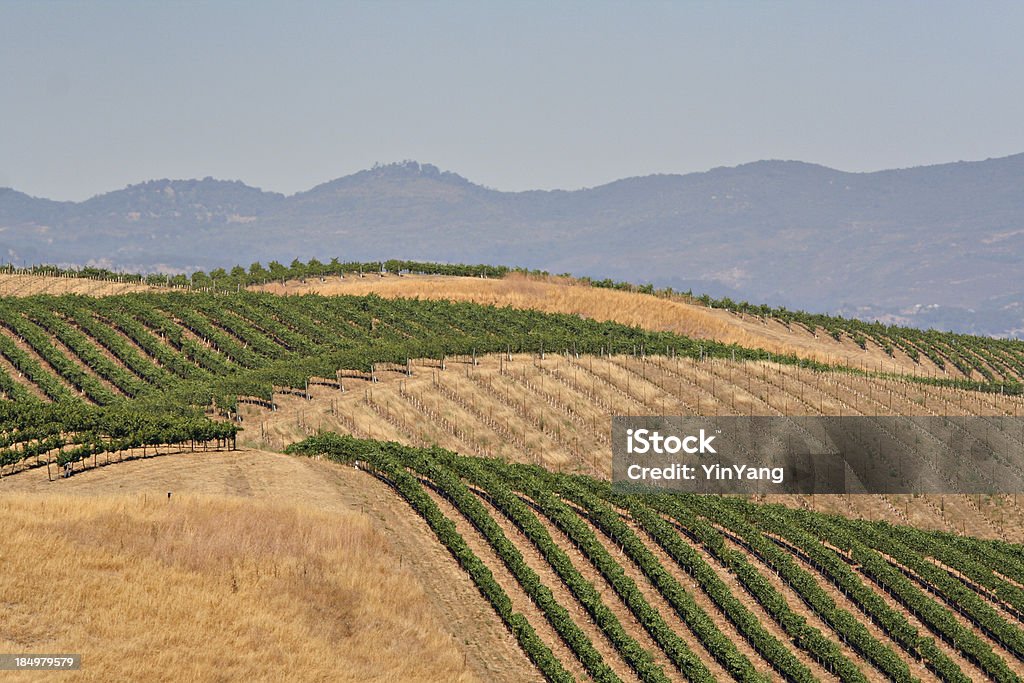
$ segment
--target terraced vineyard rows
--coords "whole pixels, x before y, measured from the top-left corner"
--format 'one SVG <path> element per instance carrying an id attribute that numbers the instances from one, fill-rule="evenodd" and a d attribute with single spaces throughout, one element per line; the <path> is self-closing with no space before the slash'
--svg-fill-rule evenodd
<path id="1" fill-rule="evenodd" d="M 539 610 L 527 610 L 546 626 L 534 625 L 536 660 L 555 670 L 554 681 L 571 672 L 598 680 L 821 680 L 1020 680 L 1024 666 L 1018 647 L 1024 623 L 1006 610 L 1011 604 L 995 595 L 978 594 L 972 577 L 986 577 L 1009 598 L 1019 598 L 1007 580 L 994 578 L 1021 546 L 827 516 L 819 513 L 714 496 L 628 496 L 614 493 L 607 483 L 586 476 L 558 474 L 532 465 L 503 464 L 500 460 L 464 457 L 435 447 L 423 449 L 323 433 L 290 447 L 291 452 L 323 455 L 377 474 L 428 515 L 450 518 L 450 526 L 473 536 L 479 554 L 481 591 L 523 591 Z M 936 562 L 958 556 L 966 542 L 977 549 L 960 573 L 943 570 Z"/>
<path id="2" fill-rule="evenodd" d="M 293 299 L 244 292 L 226 295 L 191 293 L 138 294 L 100 298 L 42 296 L 0 300 L 0 405 L 6 418 L 0 429 L 5 446 L 0 455 L 0 466 L 14 466 L 54 459 L 62 464 L 105 452 L 122 452 L 142 446 L 174 443 L 184 433 L 189 440 L 233 439 L 235 426 L 203 418 L 200 410 L 233 418 L 239 399 L 272 407 L 275 391 L 308 394 L 310 382 L 342 384 L 345 375 L 375 379 L 381 368 L 408 367 L 412 358 L 429 357 L 442 366 L 452 353 L 472 357 L 479 353 L 534 351 L 542 355 L 552 349 L 592 352 L 659 345 L 681 354 L 716 352 L 759 358 L 763 352 L 697 343 L 683 337 L 563 316 L 442 302 L 387 301 L 376 297 L 301 297 Z M 154 412 L 165 421 L 151 419 Z"/>
<path id="3" fill-rule="evenodd" d="M 999 339 L 905 327 L 785 309 L 702 296 L 695 299 L 705 306 L 781 323 L 790 329 L 798 327 L 816 336 L 820 334 L 832 337 L 835 341 L 850 340 L 863 350 L 870 345 L 878 348 L 892 358 L 900 351 L 916 364 L 926 359 L 944 374 L 951 373 L 973 379 L 988 381 L 1020 382 L 1024 377 L 1024 345 L 1019 340 Z M 594 283 L 599 286 L 627 289 L 631 286 L 606 282 Z M 672 296 L 672 290 L 648 290 L 652 294 Z"/>
<path id="4" fill-rule="evenodd" d="M 911 370 L 922 374 L 966 378 L 979 381 L 1018 384 L 1024 379 L 1024 344 L 1017 340 L 997 339 L 911 328 L 766 306 L 677 292 L 670 288 L 658 290 L 651 286 L 584 278 L 569 281 L 578 285 L 629 292 L 654 297 L 691 303 L 782 326 L 789 331 L 805 331 L 814 336 L 848 343 L 861 350 L 876 349 L 885 357 L 909 361 Z M 249 273 L 219 274 L 216 279 L 228 285 L 252 285 L 266 279 L 273 269 L 275 281 L 304 283 L 308 280 L 322 280 L 329 276 L 382 271 L 393 274 L 410 273 L 432 273 L 463 276 L 506 277 L 513 273 L 544 277 L 547 273 L 527 273 L 521 269 L 499 268 L 485 269 L 479 266 L 450 266 L 400 261 L 377 262 L 366 264 L 324 264 L 317 262 L 303 263 L 295 261 L 289 267 L 261 268 Z M 838 346 L 833 353 L 838 359 L 844 355 L 844 346 Z M 200 283 L 206 283 L 210 277 L 200 273 Z"/>
<path id="5" fill-rule="evenodd" d="M 376 363 L 405 363 L 409 358 L 428 357 L 441 360 L 452 354 L 531 351 L 614 352 L 652 347 L 684 355 L 729 353 L 744 358 L 768 357 L 765 352 L 698 342 L 682 337 L 568 316 L 440 302 L 418 302 L 367 297 L 303 297 L 291 299 L 247 293 L 220 296 L 172 293 L 107 297 L 99 299 L 68 296 L 0 299 L 0 353 L 13 371 L 0 374 L 3 399 L 26 400 L 41 392 L 51 401 L 80 398 L 92 404 L 104 405 L 161 391 L 177 392 L 191 404 L 206 405 L 215 399 L 221 408 L 233 408 L 238 393 L 270 399 L 274 385 L 302 389 L 311 375 L 331 377 L 339 370 L 371 372 Z"/>
<path id="6" fill-rule="evenodd" d="M 210 420 L 198 411 L 180 409 L 169 411 L 157 405 L 143 406 L 139 405 L 96 408 L 78 402 L 22 404 L 0 402 L 0 477 L 28 467 L 57 465 L 72 468 L 78 463 L 96 465 L 101 454 L 107 463 L 113 456 L 119 459 L 155 454 L 160 451 L 235 448 L 237 427 L 229 422 Z"/>
<path id="7" fill-rule="evenodd" d="M 561 282 L 580 287 L 628 292 L 641 296 L 684 302 L 750 319 L 794 333 L 836 341 L 836 348 L 830 354 L 838 363 L 854 349 L 878 352 L 878 371 L 884 370 L 881 359 L 893 360 L 893 370 L 944 378 L 966 378 L 977 382 L 1019 385 L 1024 379 L 1024 343 L 1018 340 L 999 339 L 918 329 L 785 309 L 677 292 L 670 289 L 658 290 L 650 286 L 603 280 L 561 278 Z M 441 264 L 396 260 L 372 262 L 341 262 L 336 258 L 325 264 L 314 259 L 305 264 L 297 260 L 286 266 L 275 261 L 266 266 L 256 263 L 246 269 L 239 267 L 176 276 L 123 274 L 93 268 L 72 272 L 45 265 L 23 270 L 8 266 L 0 269 L 0 296 L 19 296 L 70 291 L 93 295 L 105 295 L 158 288 L 176 288 L 196 292 L 236 292 L 246 287 L 291 282 L 301 284 L 323 282 L 328 278 L 362 279 L 367 274 L 399 275 L 406 273 L 441 275 L 452 279 L 525 277 L 548 278 L 547 273 L 498 266 Z M 875 362 L 857 363 L 858 367 L 874 367 Z"/>

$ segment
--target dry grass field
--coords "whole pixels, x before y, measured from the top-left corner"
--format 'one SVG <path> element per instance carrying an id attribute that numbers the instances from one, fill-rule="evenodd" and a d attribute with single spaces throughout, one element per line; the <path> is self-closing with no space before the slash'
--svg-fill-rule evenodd
<path id="1" fill-rule="evenodd" d="M 296 394 L 277 394 L 275 411 L 244 403 L 240 407 L 244 430 L 239 442 L 255 448 L 279 449 L 319 431 L 331 431 L 419 446 L 437 444 L 458 452 L 536 463 L 558 471 L 586 473 L 606 479 L 611 473 L 610 419 L 612 415 L 1024 415 L 1024 399 L 936 387 L 908 381 L 867 378 L 841 372 L 821 373 L 776 363 L 716 361 L 623 356 L 607 357 L 513 354 L 510 359 L 498 354 L 469 359 L 448 360 L 443 371 L 436 361 L 413 362 L 411 378 L 400 372 L 379 372 L 377 382 L 345 378 L 342 392 L 332 380 L 310 386 L 310 401 Z M 1024 509 L 1013 496 L 818 496 L 780 496 L 780 502 L 821 511 L 1020 542 L 1024 539 Z"/>
<path id="2" fill-rule="evenodd" d="M 865 369 L 942 376 L 943 372 L 925 357 L 917 364 L 897 348 L 892 358 L 870 340 L 864 350 L 848 338 L 838 341 L 823 333 L 816 336 L 799 326 L 789 328 L 775 320 L 763 321 L 754 317 L 706 307 L 689 302 L 680 297 L 670 299 L 651 295 L 594 287 L 564 278 L 511 274 L 498 280 L 464 277 L 404 275 L 400 276 L 374 274 L 363 277 L 308 278 L 305 282 L 290 281 L 259 286 L 251 289 L 281 294 L 307 293 L 364 295 L 370 293 L 396 298 L 446 299 L 578 315 L 602 321 L 612 321 L 658 331 L 669 331 L 697 338 L 709 339 L 832 363 L 841 363 Z"/>
<path id="3" fill-rule="evenodd" d="M 80 673 L 14 673 L 3 680 L 288 681 L 540 681 L 539 675 L 471 583 L 421 520 L 391 488 L 366 472 L 322 460 L 246 450 L 223 453 L 178 454 L 125 461 L 82 471 L 69 479 L 50 482 L 39 468 L 0 479 L 0 513 L 5 521 L 0 588 L 6 615 L 0 627 L 0 651 L 80 652 L 84 663 Z M 475 525 L 450 501 L 426 485 L 424 489 L 545 643 L 577 680 L 589 680 L 586 671 Z M 478 501 L 622 681 L 639 682 L 620 647 L 614 645 L 534 544 L 488 497 L 474 488 Z M 667 648 L 649 635 L 636 609 L 555 521 L 539 513 L 536 518 L 581 576 L 597 589 L 601 603 L 671 681 L 685 681 Z M 578 517 L 636 590 L 719 681 L 731 677 L 697 633 L 671 606 L 669 594 L 652 582 L 632 556 L 584 514 Z M 727 616 L 708 589 L 668 556 L 634 520 L 627 524 L 720 632 L 766 677 L 779 681 L 768 660 Z M 839 680 L 821 663 L 795 645 L 785 629 L 711 548 L 684 534 L 679 535 L 738 602 L 818 680 Z M 725 543 L 766 580 L 787 607 L 830 640 L 872 683 L 886 677 L 843 638 L 755 553 L 729 535 Z M 813 582 L 841 608 L 860 617 L 874 639 L 892 649 L 918 679 L 932 681 L 938 678 L 873 622 L 817 568 L 800 560 Z M 972 680 L 986 679 L 986 673 L 954 645 L 937 639 L 937 648 Z M 929 632 L 923 621 L 858 571 L 868 587 L 920 633 Z M 1017 676 L 1024 667 L 1001 643 L 985 638 L 995 654 Z M 986 594 L 988 603 L 1012 620 L 1005 604 Z"/>
<path id="4" fill-rule="evenodd" d="M 84 471 L 67 480 L 48 481 L 43 467 L 0 480 L 0 512 L 5 524 L 0 549 L 0 594 L 5 616 L 0 625 L 0 652 L 74 652 L 83 654 L 82 672 L 7 674 L 6 680 L 180 681 L 184 680 L 385 681 L 531 681 L 532 668 L 496 615 L 422 521 L 383 484 L 369 476 L 328 462 L 252 451 L 143 458 Z"/>

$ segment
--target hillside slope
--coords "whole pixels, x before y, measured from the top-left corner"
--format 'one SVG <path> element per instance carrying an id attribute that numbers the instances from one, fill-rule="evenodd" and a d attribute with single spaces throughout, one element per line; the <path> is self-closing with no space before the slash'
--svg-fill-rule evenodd
<path id="1" fill-rule="evenodd" d="M 94 297 L 110 296 L 135 292 L 158 291 L 158 288 L 145 284 L 125 282 L 114 282 L 84 278 L 55 277 L 42 275 L 6 274 L 0 272 L 0 297 L 25 297 L 43 294 L 50 295 L 76 294 Z"/>
<path id="2" fill-rule="evenodd" d="M 521 609 L 535 632 L 520 631 L 522 645 L 551 680 L 596 679 L 609 681 L 814 680 L 1016 680 L 1023 672 L 1024 639 L 1017 610 L 1020 596 L 1002 572 L 1019 576 L 1018 548 L 949 536 L 935 537 L 909 529 L 824 518 L 820 515 L 749 504 L 723 496 L 622 496 L 585 477 L 564 477 L 536 467 L 512 466 L 499 461 L 463 457 L 437 449 L 416 449 L 325 434 L 296 445 L 297 450 L 367 467 L 392 486 L 432 527 L 439 540 L 458 554 L 499 610 Z M 979 559 L 964 562 L 966 550 Z"/>
<path id="3" fill-rule="evenodd" d="M 167 679 L 172 669 L 176 678 L 253 680 L 273 675 L 281 680 L 366 680 L 382 676 L 394 680 L 531 681 L 529 664 L 491 610 L 453 560 L 387 486 L 346 466 L 257 451 L 172 455 L 113 464 L 50 482 L 43 467 L 0 479 L 0 507 L 4 520 L 4 570 L 0 585 L 7 607 L 0 648 L 5 651 L 72 651 L 84 654 L 83 672 L 75 680 Z M 39 575 L 46 576 L 46 590 L 40 590 Z"/>
<path id="4" fill-rule="evenodd" d="M 18 628 L 4 631 L 4 646 L 77 646 L 87 657 L 81 680 L 109 680 L 126 662 L 153 679 L 189 650 L 191 677 L 264 675 L 281 662 L 283 680 L 359 680 L 379 676 L 408 680 L 539 680 L 537 672 L 443 546 L 477 569 L 471 581 L 526 620 L 531 656 L 558 680 L 657 681 L 708 680 L 1013 680 L 1023 674 L 1019 546 L 1009 546 L 777 510 L 720 497 L 658 497 L 640 500 L 616 496 L 596 482 L 445 453 L 363 442 L 337 450 L 325 436 L 303 445 L 311 455 L 322 452 L 342 464 L 255 451 L 161 456 L 90 469 L 51 484 L 37 469 L 0 479 L 0 501 L 13 554 L 1 579 Z M 65 613 L 35 579 L 41 570 L 74 610 Z M 238 657 L 252 628 L 259 628 L 259 656 Z M 130 635 L 140 614 L 146 618 L 145 654 Z M 109 615 L 110 604 L 121 604 L 116 620 Z M 284 591 L 286 610 L 272 598 Z M 124 579 L 111 587 L 110 572 Z"/>
<path id="5" fill-rule="evenodd" d="M 277 449 L 321 426 L 416 444 L 436 442 L 466 453 L 542 459 L 547 465 L 607 475 L 607 425 L 614 414 L 865 415 L 890 414 L 1021 415 L 1021 398 L 999 385 L 985 385 L 987 392 L 966 391 L 966 386 L 919 381 L 926 360 L 894 373 L 877 346 L 866 340 L 864 351 L 844 337 L 814 336 L 808 331 L 652 296 L 547 281 L 368 277 L 321 283 L 327 287 L 395 287 L 403 294 L 446 295 L 448 290 L 497 303 L 544 306 L 576 315 L 562 316 L 453 303 L 372 297 L 285 297 L 243 292 L 215 296 L 205 293 L 143 294 L 93 299 L 42 297 L 0 300 L 0 388 L 8 398 L 0 407 L 18 427 L 6 430 L 0 453 L 3 474 L 41 461 L 89 461 L 167 443 L 230 445 L 235 427 L 243 426 L 242 443 Z M 871 501 L 856 497 L 826 502 L 796 499 L 792 505 L 826 505 L 842 514 L 874 516 L 993 538 L 1014 538 L 1020 508 L 1003 497 Z M 769 343 L 783 339 L 828 361 L 860 360 L 866 368 L 888 373 L 867 376 L 784 358 L 782 364 L 757 351 L 579 319 L 582 314 L 720 335 L 731 334 Z M 203 421 L 200 408 L 232 416 L 238 395 L 245 423 Z M 195 406 L 169 422 L 168 411 L 185 410 L 184 400 Z M 1002 359 L 1020 365 L 1019 349 Z M 850 357 L 830 355 L 851 345 Z"/>
<path id="6" fill-rule="evenodd" d="M 308 392 L 277 393 L 273 410 L 246 402 L 239 406 L 243 429 L 239 442 L 257 448 L 280 449 L 297 440 L 324 430 L 421 446 L 437 444 L 461 453 L 543 465 L 547 469 L 609 478 L 611 469 L 610 423 L 612 415 L 1024 415 L 1024 398 L 958 390 L 899 380 L 862 377 L 843 372 L 824 373 L 775 363 L 618 356 L 612 357 L 515 354 L 449 358 L 442 368 L 438 361 L 418 360 L 405 369 L 377 372 L 377 382 L 352 378 L 311 383 Z M 853 518 L 873 519 L 1024 543 L 1024 498 L 1009 496 L 820 495 L 816 496 L 778 496 L 772 499 L 794 507 L 832 512 Z"/>
<path id="7" fill-rule="evenodd" d="M 373 294 L 385 297 L 462 301 L 495 306 L 577 315 L 599 321 L 615 322 L 657 332 L 667 331 L 693 338 L 768 350 L 775 354 L 789 354 L 827 364 L 840 364 L 871 371 L 901 373 L 927 377 L 968 378 L 974 380 L 1016 379 L 1024 375 L 1024 364 L 1015 371 L 1013 353 L 1024 353 L 1024 348 L 1011 341 L 949 335 L 905 329 L 891 333 L 900 336 L 912 331 L 920 337 L 935 334 L 937 343 L 906 339 L 912 346 L 902 345 L 867 328 L 865 332 L 854 326 L 855 322 L 838 318 L 818 318 L 835 329 L 812 328 L 791 320 L 706 305 L 695 299 L 681 295 L 668 296 L 594 286 L 584 281 L 561 277 L 530 275 L 513 272 L 498 278 L 383 273 L 341 277 L 333 276 L 286 279 L 247 287 L 251 290 L 283 295 L 307 294 L 360 296 Z M 0 273 L 0 297 L 76 294 L 92 297 L 106 297 L 135 292 L 164 292 L 176 290 L 198 293 L 209 292 L 209 288 L 190 289 L 187 279 L 170 287 L 120 280 L 114 274 L 105 279 L 82 277 Z M 987 353 L 958 359 L 961 344 L 977 342 L 1003 345 L 1010 357 L 1000 350 L 993 359 Z"/>

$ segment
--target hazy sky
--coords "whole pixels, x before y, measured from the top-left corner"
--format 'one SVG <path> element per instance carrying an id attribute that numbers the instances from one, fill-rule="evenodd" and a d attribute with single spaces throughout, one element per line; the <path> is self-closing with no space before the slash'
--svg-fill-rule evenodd
<path id="1" fill-rule="evenodd" d="M 147 179 L 215 176 L 289 194 L 381 162 L 411 159 L 432 163 L 494 188 L 509 190 L 590 187 L 625 176 L 696 171 L 766 158 L 798 159 L 856 171 L 1003 156 L 1024 150 L 1024 3 L 928 2 L 571 3 L 567 2 L 207 2 L 0 2 L 0 185 L 55 199 L 80 199 Z"/>

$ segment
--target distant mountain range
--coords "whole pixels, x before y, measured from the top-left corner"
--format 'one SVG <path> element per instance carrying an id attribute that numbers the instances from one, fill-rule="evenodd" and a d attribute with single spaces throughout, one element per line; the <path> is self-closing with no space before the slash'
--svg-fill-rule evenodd
<path id="1" fill-rule="evenodd" d="M 502 192 L 477 185 L 456 174 L 413 161 L 379 166 L 288 196 L 222 180 L 154 180 L 75 203 L 35 198 L 11 189 L 0 189 L 0 261 L 103 266 L 138 271 L 207 269 L 259 261 L 338 257 L 344 260 L 392 258 L 513 265 L 654 284 L 796 308 L 984 334 L 1017 335 L 1024 333 L 1024 153 L 1004 158 L 868 173 L 848 173 L 798 161 L 764 161 L 692 174 L 637 177 L 577 191 Z"/>

